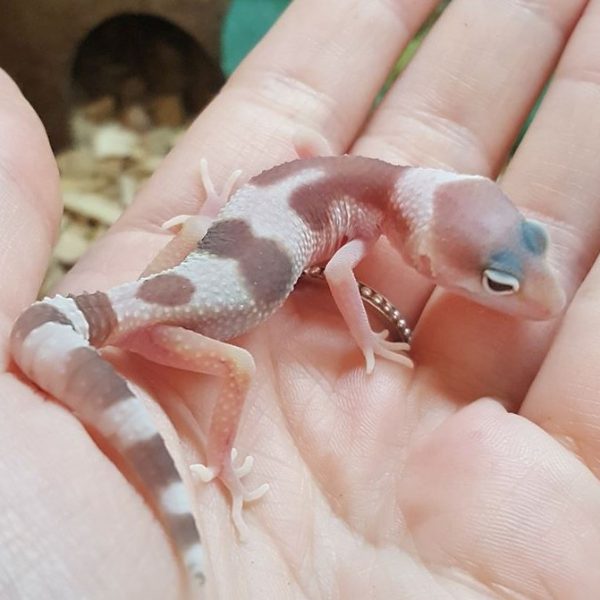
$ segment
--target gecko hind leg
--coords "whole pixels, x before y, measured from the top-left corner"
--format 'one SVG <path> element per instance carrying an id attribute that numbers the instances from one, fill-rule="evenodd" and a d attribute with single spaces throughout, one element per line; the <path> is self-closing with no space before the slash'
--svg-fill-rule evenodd
<path id="1" fill-rule="evenodd" d="M 173 231 L 177 233 L 189 219 L 200 217 L 199 223 L 205 223 L 205 231 L 231 196 L 234 186 L 243 172 L 239 169 L 232 172 L 226 181 L 220 192 L 217 192 L 209 172 L 207 159 L 203 158 L 200 161 L 200 175 L 206 198 L 197 216 L 184 214 L 175 216 L 163 223 L 162 227 Z"/>
<path id="2" fill-rule="evenodd" d="M 209 227 L 213 219 L 202 215 L 191 216 L 187 215 L 180 215 L 170 219 L 161 226 L 177 233 L 149 264 L 142 273 L 140 277 L 146 277 L 173 267 L 182 262 L 197 246 L 199 242 L 204 236 Z"/>
<path id="3" fill-rule="evenodd" d="M 232 499 L 232 518 L 241 540 L 247 537 L 248 529 L 242 514 L 243 504 L 261 497 L 270 488 L 266 483 L 253 490 L 247 490 L 241 479 L 250 472 L 253 465 L 253 458 L 248 456 L 238 468 L 233 465 L 238 455 L 233 446 L 243 406 L 255 369 L 254 361 L 250 353 L 244 349 L 180 327 L 161 325 L 155 326 L 130 338 L 123 346 L 159 364 L 195 372 L 209 374 L 223 378 L 223 385 L 212 412 L 206 446 L 206 465 L 192 465 L 191 470 L 201 481 L 208 482 L 218 478 L 228 490 Z"/>
<path id="4" fill-rule="evenodd" d="M 241 175 L 241 170 L 234 171 L 226 181 L 221 192 L 217 193 L 209 173 L 207 160 L 203 158 L 200 162 L 200 174 L 206 197 L 198 215 L 176 215 L 162 224 L 162 228 L 169 230 L 177 235 L 163 248 L 142 273 L 141 277 L 145 277 L 173 267 L 185 259 L 190 252 L 195 249 L 204 236 L 220 210 L 228 200 L 236 183 Z"/>
<path id="5" fill-rule="evenodd" d="M 220 192 L 217 192 L 209 172 L 207 159 L 203 158 L 200 161 L 200 171 L 202 183 L 206 194 L 206 198 L 199 215 L 210 217 L 214 219 L 230 197 L 234 188 L 242 173 L 239 169 L 232 172 L 226 181 Z"/>

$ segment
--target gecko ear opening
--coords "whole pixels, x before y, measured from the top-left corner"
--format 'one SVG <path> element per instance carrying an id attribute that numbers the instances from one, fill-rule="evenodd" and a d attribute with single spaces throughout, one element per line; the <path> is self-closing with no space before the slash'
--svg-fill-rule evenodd
<path id="1" fill-rule="evenodd" d="M 484 289 L 489 293 L 495 295 L 510 295 L 518 292 L 520 285 L 518 280 L 513 276 L 503 272 L 492 269 L 487 269 L 483 271 L 482 280 L 482 284 Z"/>

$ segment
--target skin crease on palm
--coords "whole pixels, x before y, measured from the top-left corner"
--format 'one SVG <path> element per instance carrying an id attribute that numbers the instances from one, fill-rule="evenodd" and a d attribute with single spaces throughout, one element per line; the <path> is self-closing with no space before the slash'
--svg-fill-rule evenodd
<path id="1" fill-rule="evenodd" d="M 502 177 L 503 188 L 525 211 L 550 224 L 555 264 L 572 301 L 563 319 L 537 324 L 503 316 L 437 290 L 403 266 L 383 241 L 358 269 L 358 276 L 390 297 L 416 325 L 413 372 L 381 359 L 370 377 L 325 288 L 302 284 L 276 316 L 239 341 L 254 354 L 258 370 L 236 446 L 257 459 L 248 485 L 270 482 L 269 494 L 245 510 L 251 539 L 240 545 L 229 517 L 229 500 L 219 485 L 193 483 L 185 466 L 202 460 L 201 448 L 176 406 L 197 407 L 200 426 L 216 382 L 156 366 L 115 351 L 106 354 L 143 390 L 194 496 L 197 518 L 208 553 L 208 598 L 443 599 L 447 598 L 592 599 L 600 594 L 600 343 L 600 168 L 600 0 L 453 0 L 410 65 L 374 113 L 369 108 L 394 61 L 434 4 L 433 0 L 326 0 L 296 0 L 195 123 L 116 226 L 80 262 L 59 287 L 61 292 L 102 289 L 136 277 L 169 238 L 158 226 L 173 215 L 194 213 L 202 202 L 198 161 L 205 156 L 218 185 L 237 167 L 247 176 L 293 157 L 292 141 L 299 130 L 319 133 L 336 149 L 401 162 L 497 176 L 516 135 L 545 80 L 555 71 L 544 105 Z M 115 466 L 112 456 L 60 404 L 41 395 L 9 364 L 5 340 L 15 316 L 34 299 L 46 266 L 60 215 L 57 170 L 40 122 L 8 76 L 0 76 L 0 227 L 2 334 L 6 372 L 0 380 L 0 598 L 166 599 L 180 596 L 180 573 L 169 542 L 141 495 Z"/>

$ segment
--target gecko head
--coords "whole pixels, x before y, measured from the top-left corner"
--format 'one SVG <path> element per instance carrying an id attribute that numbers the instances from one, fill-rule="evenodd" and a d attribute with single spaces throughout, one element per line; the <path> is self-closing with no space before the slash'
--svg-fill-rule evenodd
<path id="1" fill-rule="evenodd" d="M 565 306 L 565 294 L 547 260 L 549 240 L 545 227 L 541 223 L 524 217 L 495 183 L 487 178 L 475 176 L 459 176 L 454 180 L 446 181 L 437 187 L 432 200 L 431 224 L 419 245 L 420 262 L 426 267 L 422 269 L 440 285 L 473 298 L 478 302 L 504 312 L 532 319 L 548 319 L 558 314 Z"/>

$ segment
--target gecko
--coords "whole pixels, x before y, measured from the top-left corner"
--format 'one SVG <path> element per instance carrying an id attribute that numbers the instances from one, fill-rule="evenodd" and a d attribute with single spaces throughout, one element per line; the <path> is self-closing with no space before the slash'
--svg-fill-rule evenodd
<path id="1" fill-rule="evenodd" d="M 527 319 L 549 319 L 561 313 L 566 297 L 548 261 L 549 235 L 542 223 L 524 216 L 491 178 L 431 168 L 395 165 L 374 158 L 346 155 L 301 158 L 267 169 L 233 191 L 237 171 L 218 195 L 207 172 L 206 161 L 201 161 L 206 200 L 200 215 L 173 220 L 167 226 L 179 232 L 138 280 L 98 292 L 46 298 L 31 305 L 15 321 L 9 344 L 13 360 L 28 378 L 71 410 L 84 424 L 107 440 L 148 490 L 158 516 L 193 581 L 205 582 L 205 553 L 193 514 L 193 501 L 162 438 L 132 385 L 98 352 L 103 346 L 116 346 L 141 355 L 160 364 L 221 377 L 224 381 L 210 418 L 205 447 L 205 463 L 193 468 L 203 482 L 218 478 L 231 493 L 233 522 L 241 533 L 246 526 L 242 517 L 242 503 L 262 496 L 267 484 L 250 491 L 241 480 L 251 468 L 251 456 L 235 468 L 234 440 L 255 367 L 251 353 L 229 341 L 260 324 L 282 305 L 307 267 L 325 264 L 324 274 L 336 304 L 363 358 L 367 374 L 373 371 L 376 355 L 410 366 L 406 344 L 391 341 L 371 327 L 352 271 L 382 235 L 389 240 L 403 261 L 440 286 L 498 310 Z"/>

